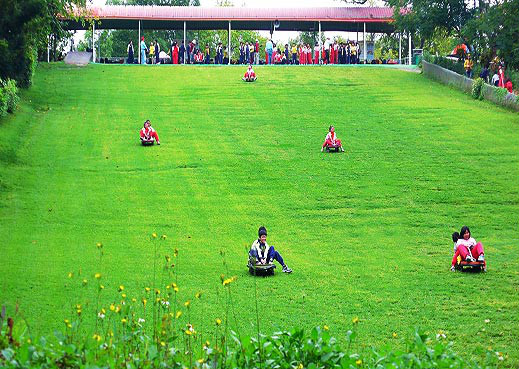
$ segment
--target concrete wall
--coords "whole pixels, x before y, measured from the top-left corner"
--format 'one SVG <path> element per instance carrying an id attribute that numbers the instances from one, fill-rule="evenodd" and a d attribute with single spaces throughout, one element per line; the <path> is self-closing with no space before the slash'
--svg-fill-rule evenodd
<path id="1" fill-rule="evenodd" d="M 437 65 L 427 62 L 423 59 L 422 63 L 423 69 L 423 74 L 429 78 L 434 79 L 448 85 L 459 89 L 469 94 L 472 94 L 472 86 L 475 80 L 473 80 Z M 493 102 L 499 105 L 504 106 L 516 111 L 519 111 L 519 100 L 516 95 L 508 92 L 503 96 L 500 92 L 501 89 L 484 83 L 482 87 L 482 95 L 485 99 Z"/>

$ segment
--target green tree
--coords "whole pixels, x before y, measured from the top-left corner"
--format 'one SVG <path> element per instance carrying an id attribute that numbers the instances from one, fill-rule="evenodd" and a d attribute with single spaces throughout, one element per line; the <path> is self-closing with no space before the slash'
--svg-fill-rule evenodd
<path id="1" fill-rule="evenodd" d="M 57 18 L 57 14 L 68 14 L 74 6 L 80 7 L 85 5 L 85 0 L 0 0 L 0 78 L 13 78 L 18 82 L 19 86 L 28 87 L 31 83 L 38 54 L 38 50 L 46 50 L 48 41 L 48 35 L 52 33 L 53 50 L 57 50 L 60 40 L 68 35 Z"/>
<path id="2" fill-rule="evenodd" d="M 481 62 L 485 64 L 489 62 L 496 55 L 504 61 L 510 67 L 517 69 L 519 68 L 519 0 L 506 0 L 501 3 L 493 6 L 487 6 L 483 7 L 477 16 L 466 24 L 462 32 L 464 38 L 474 45 L 479 52 Z"/>

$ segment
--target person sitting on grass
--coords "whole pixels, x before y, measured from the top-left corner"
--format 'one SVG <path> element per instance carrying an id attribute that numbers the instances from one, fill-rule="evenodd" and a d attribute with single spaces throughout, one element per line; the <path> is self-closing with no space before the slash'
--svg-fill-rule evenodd
<path id="1" fill-rule="evenodd" d="M 257 78 L 255 73 L 251 65 L 250 64 L 242 79 L 244 81 L 248 82 L 252 82 L 256 80 Z"/>
<path id="2" fill-rule="evenodd" d="M 143 127 L 140 131 L 140 136 L 141 142 L 142 144 L 146 144 L 153 143 L 154 139 L 157 143 L 157 145 L 160 145 L 160 143 L 158 135 L 156 131 L 151 127 L 151 123 L 150 120 L 146 120 Z"/>
<path id="3" fill-rule="evenodd" d="M 327 147 L 339 147 L 339 148 L 343 153 L 344 151 L 340 139 L 337 139 L 335 132 L 335 128 L 332 124 L 329 128 L 329 132 L 326 136 L 325 141 L 322 146 L 321 151 L 322 152 Z"/>
<path id="4" fill-rule="evenodd" d="M 248 254 L 255 259 L 257 265 L 265 265 L 270 264 L 274 260 L 278 261 L 282 267 L 282 271 L 286 273 L 291 273 L 292 271 L 284 262 L 279 252 L 275 250 L 273 246 L 268 245 L 266 242 L 267 235 L 267 231 L 265 227 L 261 226 L 258 231 L 258 239 L 254 241 Z"/>
<path id="5" fill-rule="evenodd" d="M 459 256 L 463 261 L 472 262 L 476 261 L 484 263 L 484 269 L 486 272 L 486 262 L 484 257 L 484 253 L 483 246 L 481 242 L 476 243 L 475 239 L 471 237 L 470 229 L 466 226 L 462 226 L 460 233 L 456 232 L 452 233 L 452 237 L 454 244 L 454 255 L 452 259 L 451 267 L 451 271 L 455 271 L 455 266 Z"/>

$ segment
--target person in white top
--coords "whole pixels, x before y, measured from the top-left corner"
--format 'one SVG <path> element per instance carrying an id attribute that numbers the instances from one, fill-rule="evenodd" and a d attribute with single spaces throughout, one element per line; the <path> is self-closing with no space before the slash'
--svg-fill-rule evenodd
<path id="1" fill-rule="evenodd" d="M 292 273 L 292 269 L 289 268 L 285 263 L 279 252 L 275 250 L 273 246 L 268 245 L 266 241 L 267 235 L 267 231 L 265 227 L 261 226 L 258 231 L 258 239 L 254 241 L 249 252 L 249 256 L 259 265 L 263 265 L 270 264 L 274 260 L 278 261 L 282 267 L 282 271 L 286 273 Z"/>
<path id="2" fill-rule="evenodd" d="M 452 236 L 454 243 L 454 254 L 451 265 L 451 271 L 455 271 L 455 265 L 459 256 L 462 260 L 471 262 L 478 261 L 484 263 L 484 270 L 486 270 L 486 262 L 484 257 L 484 253 L 483 246 L 481 242 L 477 242 L 473 237 L 472 239 L 470 229 L 466 226 L 462 226 L 460 233 L 454 232 Z"/>

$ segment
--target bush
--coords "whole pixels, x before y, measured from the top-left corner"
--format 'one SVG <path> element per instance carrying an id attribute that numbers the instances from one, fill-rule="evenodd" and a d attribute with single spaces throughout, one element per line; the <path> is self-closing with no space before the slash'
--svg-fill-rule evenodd
<path id="1" fill-rule="evenodd" d="M 6 102 L 6 108 L 9 113 L 13 113 L 16 109 L 19 102 L 18 90 L 17 85 L 15 81 L 11 79 L 7 79 L 7 80 L 1 83 L 2 93 Z"/>
<path id="2" fill-rule="evenodd" d="M 7 113 L 7 96 L 6 96 L 2 87 L 3 86 L 3 82 L 0 78 L 0 118 L 4 117 Z"/>
<path id="3" fill-rule="evenodd" d="M 482 100 L 483 99 L 482 92 L 482 87 L 484 83 L 484 81 L 483 79 L 478 77 L 478 78 L 475 79 L 472 88 L 472 93 L 471 93 L 473 98 L 476 99 Z"/>

